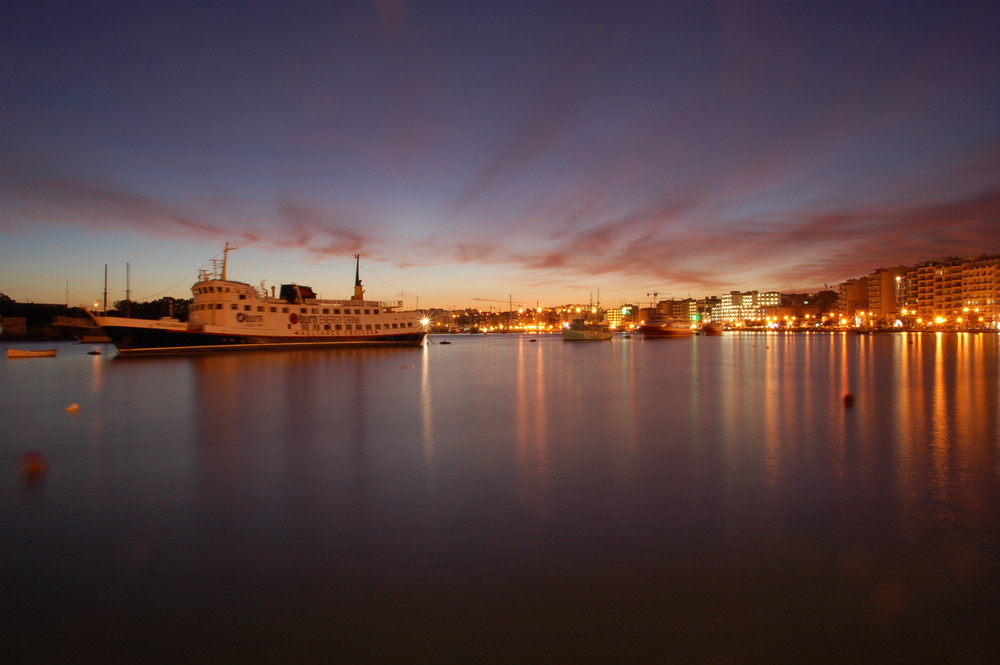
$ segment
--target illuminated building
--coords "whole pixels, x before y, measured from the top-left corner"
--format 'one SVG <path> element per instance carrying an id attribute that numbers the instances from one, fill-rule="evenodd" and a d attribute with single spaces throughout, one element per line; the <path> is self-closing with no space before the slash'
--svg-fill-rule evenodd
<path id="1" fill-rule="evenodd" d="M 902 292 L 904 279 L 907 269 L 906 265 L 886 268 L 879 268 L 868 276 L 868 300 L 867 311 L 871 312 L 870 316 L 876 320 L 891 322 L 899 313 L 902 301 L 900 297 Z"/>
<path id="2" fill-rule="evenodd" d="M 839 313 L 846 317 L 855 317 L 867 312 L 869 305 L 869 277 L 860 277 L 862 278 L 851 279 L 839 284 L 837 305 Z"/>
<path id="3" fill-rule="evenodd" d="M 781 298 L 780 293 L 773 291 L 764 292 L 752 291 L 743 292 L 737 291 L 732 291 L 727 294 L 723 294 L 719 299 L 719 304 L 712 314 L 712 321 L 745 321 L 759 319 L 765 315 L 767 309 L 780 306 Z"/>

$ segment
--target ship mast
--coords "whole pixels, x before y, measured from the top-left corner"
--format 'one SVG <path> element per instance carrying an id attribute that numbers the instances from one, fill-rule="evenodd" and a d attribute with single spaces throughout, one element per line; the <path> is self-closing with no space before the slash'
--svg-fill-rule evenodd
<path id="1" fill-rule="evenodd" d="M 355 301 L 364 301 L 364 293 L 361 280 L 360 279 L 359 267 L 360 263 L 360 255 L 356 254 L 355 256 L 356 262 L 356 278 L 354 294 L 351 299 Z"/>
<path id="2" fill-rule="evenodd" d="M 222 262 L 221 273 L 221 280 L 226 282 L 227 278 L 227 266 L 228 252 L 234 250 L 239 249 L 235 247 L 230 247 L 228 242 L 225 243 L 224 253 Z"/>

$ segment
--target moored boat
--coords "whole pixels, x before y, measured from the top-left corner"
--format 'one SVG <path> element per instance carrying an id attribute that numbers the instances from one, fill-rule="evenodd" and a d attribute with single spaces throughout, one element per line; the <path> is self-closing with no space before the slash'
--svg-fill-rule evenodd
<path id="1" fill-rule="evenodd" d="M 227 254 L 234 249 L 227 245 L 221 261 L 216 261 L 212 270 L 202 270 L 198 280 L 192 287 L 193 297 L 187 322 L 171 318 L 152 320 L 94 315 L 95 322 L 116 346 L 122 356 L 341 346 L 420 346 L 425 336 L 425 321 L 417 311 L 399 311 L 400 304 L 366 300 L 359 274 L 359 256 L 357 260 L 354 296 L 348 299 L 337 300 L 320 299 L 310 286 L 284 283 L 278 292 L 227 279 Z"/>
<path id="2" fill-rule="evenodd" d="M 638 327 L 644 338 L 676 338 L 691 337 L 695 335 L 695 330 L 687 323 L 675 319 L 663 317 L 659 317 L 650 320 Z"/>
<path id="3" fill-rule="evenodd" d="M 22 349 L 7 349 L 6 354 L 8 358 L 21 358 L 44 357 L 55 357 L 57 354 L 57 349 L 34 350 Z"/>
<path id="4" fill-rule="evenodd" d="M 701 334 L 710 336 L 717 335 L 721 335 L 723 331 L 721 326 L 714 324 L 703 324 L 700 330 Z"/>
<path id="5" fill-rule="evenodd" d="M 613 336 L 613 331 L 607 326 L 603 324 L 594 322 L 589 322 L 583 319 L 576 319 L 570 323 L 568 327 L 564 328 L 562 332 L 564 341 L 602 341 L 611 340 Z"/>

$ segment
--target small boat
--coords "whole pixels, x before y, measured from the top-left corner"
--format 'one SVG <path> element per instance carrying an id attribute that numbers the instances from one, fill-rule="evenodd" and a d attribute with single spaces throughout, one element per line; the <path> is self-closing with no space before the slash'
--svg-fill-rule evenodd
<path id="1" fill-rule="evenodd" d="M 612 339 L 613 335 L 613 331 L 607 326 L 603 324 L 594 322 L 589 322 L 584 319 L 576 319 L 571 322 L 569 326 L 562 331 L 564 341 L 604 341 Z"/>
<path id="2" fill-rule="evenodd" d="M 50 357 L 55 357 L 57 354 L 57 349 L 34 350 L 18 349 L 7 349 L 7 357 L 12 358 Z"/>
<path id="3" fill-rule="evenodd" d="M 639 329 L 644 338 L 671 338 L 694 337 L 695 331 L 690 324 L 679 320 L 667 317 L 656 317 L 639 326 Z"/>
<path id="4" fill-rule="evenodd" d="M 718 325 L 712 324 L 704 324 L 700 330 L 701 334 L 710 336 L 715 335 L 722 335 L 722 327 Z"/>

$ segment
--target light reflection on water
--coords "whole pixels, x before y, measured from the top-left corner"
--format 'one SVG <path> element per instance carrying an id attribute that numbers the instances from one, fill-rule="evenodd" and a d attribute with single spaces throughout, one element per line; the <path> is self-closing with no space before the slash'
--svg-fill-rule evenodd
<path id="1" fill-rule="evenodd" d="M 85 355 L 90 346 L 65 345 L 58 357 L 0 364 L 0 412 L 3 416 L 4 525 L 10 544 L 0 556 L 5 585 L 20 609 L 13 654 L 34 654 L 33 662 L 59 662 L 85 644 L 96 652 L 158 660 L 273 662 L 277 659 L 362 662 L 607 662 L 630 658 L 695 662 L 883 662 L 890 657 L 987 662 L 998 646 L 993 630 L 1000 549 L 998 337 L 978 334 L 801 335 L 746 334 L 678 340 L 615 339 L 612 343 L 566 344 L 553 337 L 458 337 L 420 349 L 367 349 L 132 360 Z M 29 484 L 17 466 L 21 451 L 44 450 L 52 469 Z M 45 652 L 34 652 L 39 626 L 46 626 Z M 188 648 L 172 640 L 178 630 L 192 637 Z M 144 647 L 152 640 L 166 645 L 152 657 Z"/>

